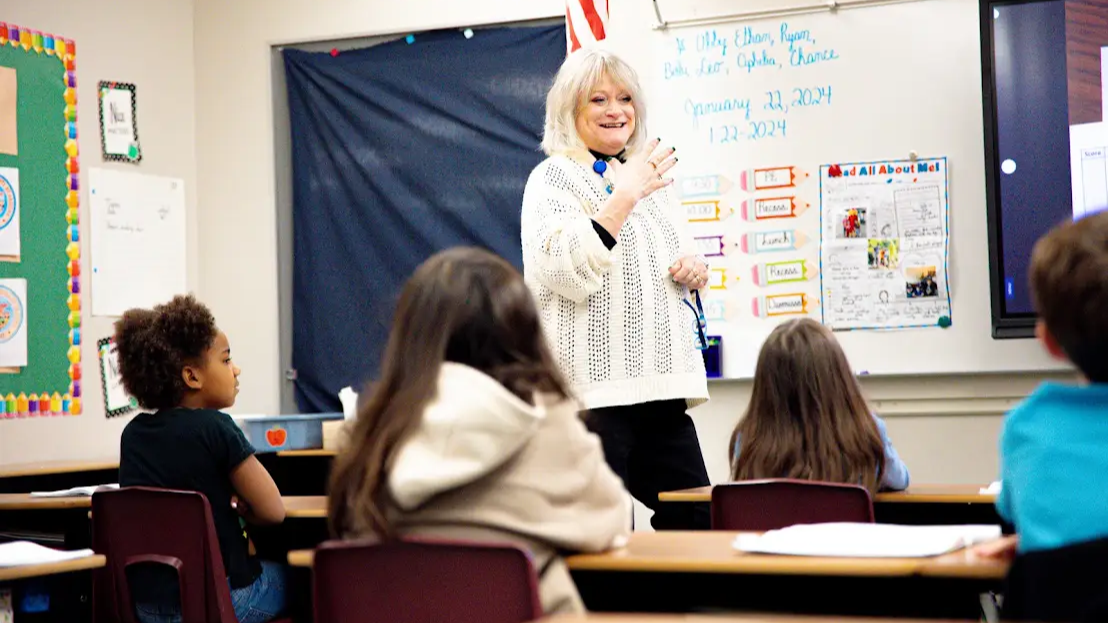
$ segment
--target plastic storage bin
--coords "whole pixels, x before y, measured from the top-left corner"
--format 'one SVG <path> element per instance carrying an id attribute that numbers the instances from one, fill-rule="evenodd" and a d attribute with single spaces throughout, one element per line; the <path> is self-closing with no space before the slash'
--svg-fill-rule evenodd
<path id="1" fill-rule="evenodd" d="M 318 449 L 323 447 L 323 438 L 322 425 L 324 421 L 343 419 L 343 413 L 322 413 L 318 414 L 300 414 L 276 416 L 239 416 L 233 418 L 259 453 L 286 450 Z"/>

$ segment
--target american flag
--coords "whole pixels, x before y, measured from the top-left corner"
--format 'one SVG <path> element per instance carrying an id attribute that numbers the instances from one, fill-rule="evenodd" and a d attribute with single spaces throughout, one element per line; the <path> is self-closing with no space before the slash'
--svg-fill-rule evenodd
<path id="1" fill-rule="evenodd" d="M 567 52 L 570 53 L 581 47 L 605 39 L 609 18 L 608 0 L 566 0 L 566 24 Z"/>

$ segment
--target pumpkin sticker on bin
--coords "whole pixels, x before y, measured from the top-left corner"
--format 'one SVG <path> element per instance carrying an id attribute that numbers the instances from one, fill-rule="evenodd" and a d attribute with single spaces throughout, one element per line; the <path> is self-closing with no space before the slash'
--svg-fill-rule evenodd
<path id="1" fill-rule="evenodd" d="M 266 440 L 270 446 L 277 447 L 284 445 L 287 439 L 287 432 L 283 427 L 276 426 L 266 431 Z"/>

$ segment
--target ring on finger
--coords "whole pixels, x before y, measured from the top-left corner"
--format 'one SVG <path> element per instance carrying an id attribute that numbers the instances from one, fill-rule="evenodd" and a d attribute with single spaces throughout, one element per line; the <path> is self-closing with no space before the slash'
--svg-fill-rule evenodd
<path id="1" fill-rule="evenodd" d="M 657 170 L 657 163 L 651 160 L 647 160 L 648 164 L 650 164 L 655 171 Z"/>

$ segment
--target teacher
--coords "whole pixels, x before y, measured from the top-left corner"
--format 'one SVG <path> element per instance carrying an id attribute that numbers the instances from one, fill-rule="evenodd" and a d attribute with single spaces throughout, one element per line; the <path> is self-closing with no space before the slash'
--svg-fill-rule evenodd
<path id="1" fill-rule="evenodd" d="M 606 50 L 580 48 L 564 61 L 548 94 L 542 147 L 548 157 L 533 170 L 526 184 L 521 213 L 524 275 L 536 298 L 545 331 L 557 359 L 585 410 L 586 425 L 600 437 L 608 463 L 636 499 L 655 511 L 651 523 L 655 529 L 708 529 L 708 510 L 703 504 L 659 504 L 658 492 L 709 485 L 696 430 L 685 410 L 705 402 L 708 396 L 702 349 L 706 347 L 698 289 L 708 284 L 707 264 L 696 256 L 667 173 L 677 162 L 673 147 L 664 147 L 646 134 L 646 106 L 636 74 L 628 64 Z"/>

